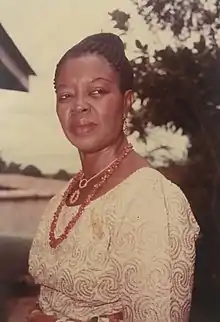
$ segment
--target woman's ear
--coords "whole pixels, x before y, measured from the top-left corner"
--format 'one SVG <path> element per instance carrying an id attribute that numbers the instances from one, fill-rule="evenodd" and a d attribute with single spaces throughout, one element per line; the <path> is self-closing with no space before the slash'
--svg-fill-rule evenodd
<path id="1" fill-rule="evenodd" d="M 125 92 L 124 97 L 124 113 L 123 113 L 126 117 L 127 115 L 130 111 L 132 107 L 134 100 L 134 94 L 132 90 L 129 90 Z"/>

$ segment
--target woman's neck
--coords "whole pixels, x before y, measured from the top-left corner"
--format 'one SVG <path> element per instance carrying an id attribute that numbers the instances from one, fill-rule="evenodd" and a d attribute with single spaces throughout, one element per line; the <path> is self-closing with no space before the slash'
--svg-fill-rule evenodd
<path id="1" fill-rule="evenodd" d="M 104 169 L 112 162 L 119 157 L 123 149 L 128 143 L 127 138 L 124 138 L 119 140 L 113 144 L 95 153 L 85 153 L 79 152 L 82 165 L 83 172 L 86 178 L 90 178 Z"/>

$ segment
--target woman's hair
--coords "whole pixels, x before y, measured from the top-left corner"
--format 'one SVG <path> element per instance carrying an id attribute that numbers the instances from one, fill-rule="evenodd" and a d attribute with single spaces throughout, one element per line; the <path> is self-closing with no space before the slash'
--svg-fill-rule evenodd
<path id="1" fill-rule="evenodd" d="M 133 88 L 133 71 L 130 63 L 125 54 L 124 45 L 121 39 L 116 35 L 112 33 L 99 33 L 87 37 L 75 45 L 67 51 L 57 64 L 55 72 L 54 82 L 54 86 L 56 89 L 56 80 L 62 65 L 65 61 L 71 58 L 76 58 L 88 54 L 96 54 L 104 57 L 110 64 L 119 74 L 120 88 L 121 92 L 124 93 L 128 90 Z"/>

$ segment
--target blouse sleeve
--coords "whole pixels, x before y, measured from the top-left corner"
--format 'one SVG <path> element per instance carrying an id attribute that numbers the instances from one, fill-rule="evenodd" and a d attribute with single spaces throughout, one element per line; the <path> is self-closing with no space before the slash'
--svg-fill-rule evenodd
<path id="1" fill-rule="evenodd" d="M 130 203 L 116 238 L 115 239 L 115 254 L 118 265 L 121 272 L 121 298 L 123 309 L 124 321 L 129 322 L 133 321 L 138 322 L 179 322 L 188 321 L 191 302 L 191 297 L 193 282 L 195 255 L 195 243 L 199 229 L 191 210 L 188 202 L 181 190 L 175 185 L 164 179 L 162 184 L 157 183 L 152 187 L 138 193 Z"/>

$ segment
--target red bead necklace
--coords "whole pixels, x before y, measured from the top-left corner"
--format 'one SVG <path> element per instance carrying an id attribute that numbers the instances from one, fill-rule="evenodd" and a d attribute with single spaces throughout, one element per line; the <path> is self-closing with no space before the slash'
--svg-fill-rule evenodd
<path id="1" fill-rule="evenodd" d="M 71 181 L 68 187 L 64 193 L 62 197 L 61 201 L 56 210 L 54 214 L 53 219 L 50 226 L 49 239 L 49 243 L 51 247 L 55 249 L 62 241 L 66 239 L 69 233 L 78 221 L 82 215 L 85 209 L 90 203 L 98 191 L 120 165 L 123 159 L 133 150 L 133 146 L 129 143 L 123 150 L 122 155 L 116 159 L 116 160 L 107 167 L 100 179 L 100 182 L 94 185 L 91 192 L 80 206 L 75 216 L 74 215 L 65 228 L 63 233 L 56 237 L 55 232 L 57 225 L 57 223 L 63 208 L 67 204 L 68 204 L 67 200 L 68 200 L 70 194 L 74 189 L 75 184 L 79 182 L 83 178 L 83 174 L 81 170 Z"/>

